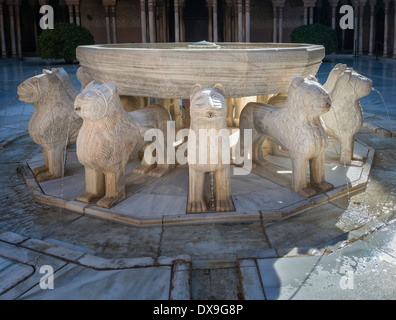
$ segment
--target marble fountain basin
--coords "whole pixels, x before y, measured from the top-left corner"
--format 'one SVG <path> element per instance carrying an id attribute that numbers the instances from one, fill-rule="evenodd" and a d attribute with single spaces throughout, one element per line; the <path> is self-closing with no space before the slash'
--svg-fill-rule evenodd
<path id="1" fill-rule="evenodd" d="M 316 74 L 325 55 L 325 49 L 322 45 L 279 43 L 220 43 L 214 44 L 202 42 L 197 44 L 185 43 L 125 44 L 78 46 L 77 51 L 77 57 L 86 75 L 92 80 L 102 83 L 111 82 L 117 85 L 118 90 L 120 95 L 139 96 L 157 98 L 189 99 L 190 91 L 193 85 L 200 84 L 204 87 L 211 87 L 220 82 L 226 90 L 226 98 L 233 98 L 287 92 L 292 79 L 297 76 L 307 76 Z"/>

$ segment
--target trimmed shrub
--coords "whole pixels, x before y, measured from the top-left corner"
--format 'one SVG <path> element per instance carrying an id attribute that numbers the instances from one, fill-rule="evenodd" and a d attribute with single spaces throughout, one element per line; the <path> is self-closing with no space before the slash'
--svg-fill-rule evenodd
<path id="1" fill-rule="evenodd" d="M 94 39 L 91 33 L 86 29 L 77 25 L 69 23 L 59 23 L 54 25 L 54 29 L 44 29 L 38 38 L 37 47 L 38 52 L 41 58 L 46 59 L 64 59 L 66 63 L 72 63 L 76 58 L 76 48 L 80 45 L 89 45 L 94 44 Z"/>
<path id="2" fill-rule="evenodd" d="M 325 53 L 330 54 L 336 51 L 338 44 L 337 34 L 335 30 L 328 26 L 320 24 L 312 24 L 308 25 L 303 25 L 298 27 L 292 30 L 291 37 L 291 43 L 298 43 L 317 44 L 325 46 Z"/>

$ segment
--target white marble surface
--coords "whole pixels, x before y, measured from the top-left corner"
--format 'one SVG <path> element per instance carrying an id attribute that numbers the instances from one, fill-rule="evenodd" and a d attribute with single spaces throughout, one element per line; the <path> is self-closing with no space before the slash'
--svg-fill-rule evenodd
<path id="1" fill-rule="evenodd" d="M 166 266 L 130 269 L 124 270 L 120 270 L 98 271 L 73 264 L 69 264 L 54 274 L 54 290 L 42 290 L 38 285 L 33 288 L 20 297 L 20 299 L 35 300 L 43 299 L 46 300 L 77 300 L 81 299 L 88 300 L 167 300 L 169 297 L 169 293 L 171 278 L 171 266 Z"/>
<path id="2" fill-rule="evenodd" d="M 0 295 L 20 282 L 31 276 L 34 271 L 34 267 L 24 264 L 20 263 L 0 257 Z"/>

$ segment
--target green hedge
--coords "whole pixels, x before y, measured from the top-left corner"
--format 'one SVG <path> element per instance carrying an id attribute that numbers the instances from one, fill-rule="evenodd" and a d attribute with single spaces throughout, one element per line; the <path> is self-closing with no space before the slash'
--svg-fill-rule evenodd
<path id="1" fill-rule="evenodd" d="M 89 45 L 94 44 L 94 39 L 91 33 L 86 29 L 77 25 L 69 23 L 59 23 L 54 25 L 54 29 L 44 29 L 38 38 L 37 48 L 39 55 L 44 59 L 64 59 L 66 63 L 72 63 L 76 58 L 76 48 L 80 45 Z"/>
<path id="2" fill-rule="evenodd" d="M 309 25 L 303 25 L 296 28 L 292 30 L 291 37 L 291 42 L 297 43 L 319 44 L 325 46 L 325 54 L 330 54 L 336 51 L 338 44 L 337 34 L 335 30 L 328 26 L 320 24 L 311 24 Z"/>

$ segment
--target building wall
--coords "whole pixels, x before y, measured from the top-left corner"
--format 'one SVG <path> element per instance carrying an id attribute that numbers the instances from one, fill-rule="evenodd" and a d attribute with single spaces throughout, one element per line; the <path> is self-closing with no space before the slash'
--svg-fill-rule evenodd
<path id="1" fill-rule="evenodd" d="M 141 25 L 140 8 L 140 4 L 139 0 L 118 0 L 117 3 L 116 17 L 117 25 L 117 39 L 119 43 L 138 43 L 142 41 L 141 34 Z"/>
<path id="2" fill-rule="evenodd" d="M 80 0 L 80 10 L 81 24 L 87 29 L 91 32 L 94 37 L 95 43 L 99 44 L 103 44 L 107 42 L 106 30 L 105 21 L 105 13 L 103 5 L 101 0 Z"/>
<path id="3" fill-rule="evenodd" d="M 110 41 L 107 38 L 104 1 L 111 2 L 111 0 L 40 0 L 41 3 L 46 2 L 54 7 L 55 17 L 55 22 L 69 22 L 69 16 L 67 3 L 73 2 L 79 7 L 80 13 L 81 25 L 89 30 L 93 35 L 96 43 L 102 44 L 113 41 L 112 19 L 109 15 Z M 36 51 L 36 40 L 41 31 L 38 25 L 40 18 L 38 0 L 9 0 L 5 1 L 0 0 L 3 11 L 4 39 L 7 57 L 11 55 L 12 42 L 10 28 L 10 20 L 9 2 L 20 6 L 20 27 L 22 39 L 21 44 L 22 52 L 28 53 Z M 118 43 L 142 43 L 141 16 L 140 0 L 114 0 L 116 13 L 116 34 Z M 273 42 L 273 7 L 272 0 L 250 0 L 250 42 Z M 304 2 L 309 0 L 286 0 L 283 9 L 283 30 L 282 42 L 290 42 L 290 33 L 296 27 L 304 23 Z M 208 0 L 184 0 L 185 8 L 184 8 L 186 27 L 191 29 L 191 25 L 207 30 L 209 19 Z M 373 48 L 383 49 L 384 35 L 384 0 L 376 0 L 373 29 Z M 167 7 L 166 21 L 161 21 L 169 29 L 159 37 L 157 32 L 157 39 L 173 41 L 175 29 L 174 24 L 174 0 L 156 0 L 157 6 Z M 342 32 L 338 25 L 340 17 L 339 8 L 344 4 L 352 4 L 352 0 L 339 0 L 336 12 L 336 26 L 340 44 L 339 49 L 352 49 L 354 42 L 352 29 Z M 330 0 L 317 0 L 314 12 L 314 23 L 320 23 L 331 25 L 331 13 Z M 394 48 L 395 36 L 394 24 L 395 16 L 395 0 L 391 0 L 388 13 L 388 27 L 387 52 L 396 56 Z M 225 40 L 225 13 L 226 3 L 231 4 L 233 8 L 232 14 L 235 20 L 236 1 L 218 0 L 218 7 L 219 41 Z M 364 6 L 363 25 L 363 52 L 368 54 L 370 38 L 370 6 L 368 0 Z M 203 13 L 199 18 L 200 23 L 194 21 L 194 14 L 186 9 L 191 8 L 195 10 L 198 5 Z M 146 9 L 147 28 L 148 30 L 148 5 Z M 207 31 L 198 34 L 206 34 Z M 188 37 L 186 32 L 186 42 Z"/>

